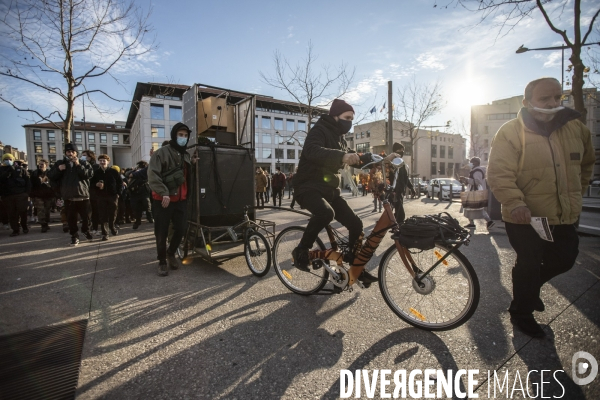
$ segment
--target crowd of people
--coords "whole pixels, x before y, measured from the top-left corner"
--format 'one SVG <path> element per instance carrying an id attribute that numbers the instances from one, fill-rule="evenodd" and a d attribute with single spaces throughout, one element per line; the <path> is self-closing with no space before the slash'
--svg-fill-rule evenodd
<path id="1" fill-rule="evenodd" d="M 281 203 L 287 188 L 288 194 L 288 199 L 292 198 L 293 194 L 293 185 L 294 173 L 290 172 L 287 176 L 282 172 L 280 167 L 276 167 L 276 171 L 272 174 L 260 167 L 257 167 L 255 173 L 256 199 L 256 206 L 263 209 L 265 203 L 269 203 L 272 198 L 273 205 L 281 207 Z M 293 199 L 290 208 L 294 208 L 295 201 Z"/>
<path id="2" fill-rule="evenodd" d="M 63 231 L 71 234 L 71 245 L 78 246 L 80 238 L 79 230 L 87 240 L 93 240 L 95 236 L 101 236 L 101 240 L 106 241 L 111 236 L 117 236 L 120 225 L 132 222 L 134 230 L 138 228 L 144 212 L 148 222 L 153 223 L 152 212 L 150 206 L 150 191 L 147 178 L 148 163 L 139 160 L 135 168 L 120 169 L 117 165 L 112 165 L 109 155 L 102 154 L 97 157 L 93 151 L 87 149 L 79 154 L 73 143 L 68 143 L 65 147 L 64 157 L 51 165 L 44 159 L 39 160 L 35 169 L 28 169 L 27 164 L 20 160 L 15 160 L 11 154 L 4 154 L 0 168 L 0 219 L 5 230 L 12 230 L 10 237 L 30 233 L 30 224 L 35 223 L 40 224 L 42 233 L 49 232 L 50 212 L 60 212 Z"/>

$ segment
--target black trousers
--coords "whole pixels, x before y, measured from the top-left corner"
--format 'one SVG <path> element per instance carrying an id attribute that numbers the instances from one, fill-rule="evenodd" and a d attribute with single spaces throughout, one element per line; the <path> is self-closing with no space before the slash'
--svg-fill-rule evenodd
<path id="1" fill-rule="evenodd" d="M 78 215 L 82 221 L 82 225 L 81 229 L 83 233 L 89 231 L 89 219 L 90 203 L 89 198 L 85 200 L 75 201 L 72 200 L 64 202 L 67 207 L 67 214 L 69 229 L 71 236 L 77 236 L 78 228 L 77 221 L 78 223 Z"/>
<path id="2" fill-rule="evenodd" d="M 13 231 L 18 232 L 19 230 L 19 218 L 20 220 L 20 226 L 24 229 L 28 229 L 27 222 L 27 211 L 29 202 L 27 193 L 18 194 L 3 196 L 3 204 L 8 215 L 10 226 Z"/>
<path id="3" fill-rule="evenodd" d="M 353 211 L 344 199 L 340 195 L 339 191 L 337 190 L 328 196 L 324 196 L 320 193 L 316 192 L 306 192 L 295 195 L 295 199 L 301 206 L 301 207 L 310 211 L 313 215 L 309 221 L 300 243 L 302 246 L 311 249 L 319 233 L 334 219 L 339 222 L 349 230 L 349 248 L 352 249 L 363 230 L 363 225 L 361 220 Z"/>
<path id="4" fill-rule="evenodd" d="M 0 222 L 4 225 L 10 224 L 9 223 L 9 219 L 6 208 L 7 207 L 5 203 L 1 200 L 0 201 Z"/>
<path id="5" fill-rule="evenodd" d="M 152 212 L 151 201 L 149 196 L 130 196 L 130 200 L 133 217 L 135 224 L 141 224 L 142 212 L 146 211 L 146 217 L 148 221 L 152 221 Z"/>
<path id="6" fill-rule="evenodd" d="M 101 227 L 102 235 L 108 235 L 107 225 L 110 230 L 113 231 L 115 230 L 114 224 L 115 222 L 115 211 L 118 205 L 118 197 L 116 194 L 112 196 L 104 196 L 96 198 L 96 204 L 98 212 L 98 216 L 100 227 Z"/>
<path id="7" fill-rule="evenodd" d="M 283 188 L 273 188 L 273 205 L 276 206 L 277 206 L 277 198 L 279 198 L 279 206 L 281 206 L 281 203 L 283 195 Z"/>
<path id="8" fill-rule="evenodd" d="M 395 207 L 394 213 L 395 217 L 396 220 L 399 224 L 403 222 L 405 218 L 405 212 L 403 206 L 403 199 L 401 196 L 398 200 L 398 196 L 394 205 Z"/>
<path id="9" fill-rule="evenodd" d="M 99 218 L 99 214 L 97 206 L 97 200 L 94 196 L 94 198 L 90 198 L 91 214 L 90 212 L 91 224 L 91 229 L 95 231 L 98 229 Z"/>
<path id="10" fill-rule="evenodd" d="M 162 261 L 166 259 L 167 253 L 173 255 L 179 246 L 187 228 L 188 223 L 187 218 L 187 200 L 175 202 L 170 202 L 167 208 L 163 207 L 160 200 L 153 200 L 154 222 L 154 230 L 156 239 L 157 251 L 157 259 Z M 169 226 L 172 221 L 174 231 L 167 250 L 166 242 L 169 232 Z"/>
<path id="11" fill-rule="evenodd" d="M 557 225 L 551 226 L 554 242 L 545 241 L 540 238 L 531 225 L 527 224 L 516 224 L 505 222 L 506 229 L 509 241 L 518 256 L 512 271 L 513 291 L 513 300 L 509 308 L 511 315 L 517 317 L 526 317 L 531 315 L 534 310 L 534 305 L 539 297 L 541 286 L 554 277 L 570 270 L 574 264 L 578 254 L 579 239 L 574 225 Z"/>
<path id="12" fill-rule="evenodd" d="M 264 203 L 265 201 L 263 196 L 264 192 L 256 192 L 256 206 L 259 207 L 261 206 L 264 207 Z"/>

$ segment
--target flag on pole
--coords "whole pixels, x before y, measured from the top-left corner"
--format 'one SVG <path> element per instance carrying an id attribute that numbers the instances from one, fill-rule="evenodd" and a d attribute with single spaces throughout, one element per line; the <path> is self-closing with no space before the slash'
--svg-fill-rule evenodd
<path id="1" fill-rule="evenodd" d="M 371 114 L 375 112 L 376 112 L 376 107 L 374 106 L 370 111 Z"/>
<path id="2" fill-rule="evenodd" d="M 382 111 L 386 108 L 386 104 L 385 101 L 380 111 L 380 112 L 384 112 Z"/>

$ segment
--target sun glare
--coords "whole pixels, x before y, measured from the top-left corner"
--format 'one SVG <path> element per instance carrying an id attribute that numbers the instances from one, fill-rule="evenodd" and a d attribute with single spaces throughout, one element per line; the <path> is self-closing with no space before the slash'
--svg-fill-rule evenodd
<path id="1" fill-rule="evenodd" d="M 473 105 L 485 104 L 486 92 L 485 86 L 471 81 L 463 81 L 452 87 L 450 95 L 448 97 L 448 104 L 457 108 L 465 108 L 469 109 Z"/>

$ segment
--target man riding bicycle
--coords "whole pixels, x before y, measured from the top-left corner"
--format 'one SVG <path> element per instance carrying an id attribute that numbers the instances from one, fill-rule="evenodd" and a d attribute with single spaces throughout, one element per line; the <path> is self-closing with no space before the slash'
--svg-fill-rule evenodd
<path id="1" fill-rule="evenodd" d="M 344 261 L 350 263 L 354 260 L 358 240 L 363 232 L 363 225 L 361 220 L 353 211 L 342 197 L 339 187 L 340 183 L 339 169 L 345 164 L 355 167 L 360 167 L 361 161 L 359 155 L 348 149 L 344 136 L 351 129 L 355 111 L 351 105 L 340 99 L 334 99 L 328 115 L 323 115 L 310 130 L 307 135 L 296 175 L 294 177 L 295 200 L 312 214 L 299 245 L 292 252 L 295 267 L 304 271 L 309 271 L 309 251 L 312 247 L 319 233 L 323 229 L 334 219 L 339 222 L 349 230 L 348 245 L 350 251 L 344 256 Z M 368 285 L 379 280 L 364 270 L 357 279 Z M 397 156 L 392 153 L 387 159 L 392 159 Z"/>

